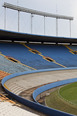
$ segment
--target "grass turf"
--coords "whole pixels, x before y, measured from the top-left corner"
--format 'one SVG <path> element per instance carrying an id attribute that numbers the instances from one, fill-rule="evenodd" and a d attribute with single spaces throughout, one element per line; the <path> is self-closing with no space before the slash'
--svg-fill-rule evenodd
<path id="1" fill-rule="evenodd" d="M 66 100 L 67 100 L 73 104 L 77 105 L 77 82 L 73 83 L 72 83 L 62 87 L 61 89 L 60 87 L 59 94 Z"/>
<path id="2" fill-rule="evenodd" d="M 60 110 L 66 112 L 76 115 L 77 115 L 77 105 L 73 105 L 75 104 L 74 103 L 76 104 L 77 102 L 77 96 L 76 98 L 77 94 L 76 96 L 77 86 L 77 82 L 74 83 L 70 84 L 69 84 L 61 88 L 59 89 L 61 90 L 58 89 L 50 94 L 50 95 L 46 97 L 45 101 L 47 106 L 51 107 L 52 108 Z M 69 103 L 68 101 L 69 99 L 72 103 L 73 101 L 73 104 Z M 68 100 L 65 100 L 66 99 Z"/>

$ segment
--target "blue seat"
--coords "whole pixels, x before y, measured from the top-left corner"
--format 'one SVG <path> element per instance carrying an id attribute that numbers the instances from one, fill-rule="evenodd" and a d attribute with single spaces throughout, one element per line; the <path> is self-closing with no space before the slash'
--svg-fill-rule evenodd
<path id="1" fill-rule="evenodd" d="M 43 58 L 43 57 L 37 54 L 35 54 L 29 51 L 30 50 L 23 45 L 18 43 L 0 43 L 0 52 L 6 56 L 9 56 L 14 58 L 15 59 L 19 61 L 23 64 L 27 65 L 36 69 L 43 69 L 56 68 L 60 68 L 63 66 L 60 66 L 63 65 L 67 67 L 77 67 L 77 55 L 74 55 L 70 53 L 68 49 L 64 46 L 60 45 L 56 46 L 58 45 L 49 45 L 33 44 L 25 44 L 28 46 L 33 49 L 35 49 L 39 51 L 44 56 L 49 57 L 53 59 L 58 63 L 61 64 L 59 65 L 53 62 L 50 62 L 44 59 Z"/>

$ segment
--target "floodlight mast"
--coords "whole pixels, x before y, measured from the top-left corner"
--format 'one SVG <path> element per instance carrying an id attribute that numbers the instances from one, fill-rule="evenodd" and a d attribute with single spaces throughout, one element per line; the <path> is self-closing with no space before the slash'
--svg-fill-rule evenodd
<path id="1" fill-rule="evenodd" d="M 47 12 L 37 11 L 38 10 L 28 9 L 28 8 L 26 8 L 8 3 L 5 2 L 3 6 L 6 9 L 6 8 L 13 9 L 13 10 L 17 10 L 18 11 L 18 13 L 20 12 L 27 12 L 27 13 L 31 13 L 31 18 L 32 18 L 32 14 L 35 14 L 36 15 L 44 16 L 44 34 L 45 34 L 45 17 L 52 17 L 52 18 L 56 18 L 56 36 L 58 36 L 58 19 L 65 19 L 65 20 L 69 20 L 70 21 L 70 25 L 71 25 L 71 20 L 73 20 L 73 17 L 70 16 L 65 16 L 65 15 L 58 15 L 58 14 L 47 13 Z M 31 19 L 31 33 L 32 33 L 32 19 Z M 19 31 L 19 21 L 18 21 L 18 31 Z M 18 14 L 18 17 L 19 17 L 19 14 Z M 18 18 L 18 20 L 20 19 Z M 70 27 L 72 27 L 70 26 Z M 71 31 L 71 29 L 70 30 Z M 6 12 L 5 12 L 6 13 Z M 5 26 L 6 27 L 6 26 Z M 71 32 L 70 32 L 71 33 Z M 71 34 L 70 35 L 71 35 Z"/>

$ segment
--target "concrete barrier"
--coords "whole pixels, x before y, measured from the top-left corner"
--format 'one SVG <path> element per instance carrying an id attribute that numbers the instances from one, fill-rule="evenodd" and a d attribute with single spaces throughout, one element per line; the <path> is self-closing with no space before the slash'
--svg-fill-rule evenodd
<path id="1" fill-rule="evenodd" d="M 62 69 L 64 68 L 60 69 L 62 68 L 58 69 L 53 69 L 47 70 L 49 69 L 45 70 L 31 71 L 23 72 L 14 74 L 7 76 L 1 80 L 3 81 L 1 82 L 3 87 L 7 93 L 19 102 L 33 109 L 48 115 L 51 116 L 51 115 L 54 116 L 72 116 L 74 115 L 70 114 L 57 110 L 56 110 L 52 108 L 47 107 L 38 103 L 37 104 L 36 98 L 39 94 L 47 90 L 48 89 L 59 86 L 63 84 L 65 84 L 77 81 L 76 77 L 75 79 L 68 79 L 63 81 L 57 82 L 43 86 L 35 90 L 33 94 L 33 99 L 34 97 L 35 102 L 30 101 L 21 97 L 17 95 L 16 95 L 4 87 L 4 83 L 8 80 L 17 76 L 27 74 L 35 73 L 48 71 L 52 71 L 55 70 L 53 71 L 58 70 L 64 70 L 68 69 L 66 70 L 71 69 L 77 69 L 77 67 L 75 68 L 68 68 Z"/>

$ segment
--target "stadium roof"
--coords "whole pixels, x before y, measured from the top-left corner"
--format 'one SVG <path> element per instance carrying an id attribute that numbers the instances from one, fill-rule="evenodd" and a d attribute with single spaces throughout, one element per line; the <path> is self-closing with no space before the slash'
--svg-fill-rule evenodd
<path id="1" fill-rule="evenodd" d="M 4 30 L 1 29 L 0 32 L 0 40 L 6 40 L 19 41 L 24 41 L 37 42 L 49 42 L 62 43 L 77 43 L 77 38 L 61 37 L 51 36 L 39 35 L 24 33 L 15 32 Z"/>
<path id="2" fill-rule="evenodd" d="M 61 19 L 73 20 L 73 17 L 69 16 L 61 15 L 49 13 L 35 10 L 27 8 L 26 8 L 19 6 L 11 4 L 5 2 L 3 6 L 3 7 L 8 8 L 15 10 L 22 11 L 20 12 L 25 12 L 29 13 L 43 16 L 47 17 L 51 17 Z"/>

